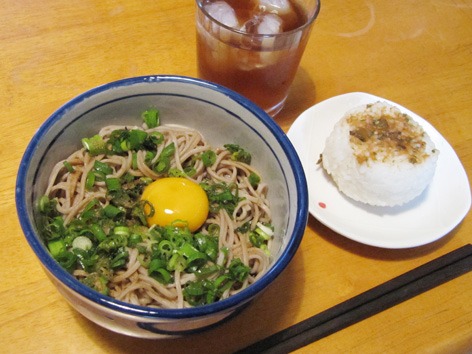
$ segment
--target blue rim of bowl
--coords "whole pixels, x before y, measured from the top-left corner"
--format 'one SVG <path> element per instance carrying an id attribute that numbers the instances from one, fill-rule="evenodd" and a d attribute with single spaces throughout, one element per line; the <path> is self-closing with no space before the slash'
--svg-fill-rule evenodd
<path id="1" fill-rule="evenodd" d="M 116 81 L 93 88 L 79 95 L 67 102 L 57 110 L 44 122 L 33 136 L 24 153 L 20 164 L 16 184 L 15 198 L 18 218 L 28 243 L 47 270 L 70 289 L 96 304 L 102 305 L 112 310 L 130 315 L 152 318 L 161 318 L 176 319 L 200 317 L 223 311 L 229 311 L 249 301 L 268 286 L 286 267 L 295 254 L 301 242 L 308 219 L 308 193 L 306 177 L 299 158 L 292 144 L 284 132 L 267 113 L 243 96 L 229 89 L 217 84 L 203 80 L 190 77 L 174 75 L 153 75 L 129 78 Z M 263 277 L 253 284 L 239 293 L 228 298 L 211 304 L 197 307 L 181 309 L 167 309 L 153 308 L 129 304 L 98 293 L 77 280 L 60 266 L 50 255 L 34 230 L 27 215 L 25 190 L 26 176 L 30 161 L 43 135 L 61 118 L 64 113 L 84 100 L 88 98 L 114 88 L 140 84 L 166 82 L 185 83 L 203 87 L 217 91 L 227 96 L 254 114 L 272 133 L 284 151 L 294 172 L 298 205 L 293 235 L 287 244 L 285 249 L 275 265 L 271 267 Z"/>

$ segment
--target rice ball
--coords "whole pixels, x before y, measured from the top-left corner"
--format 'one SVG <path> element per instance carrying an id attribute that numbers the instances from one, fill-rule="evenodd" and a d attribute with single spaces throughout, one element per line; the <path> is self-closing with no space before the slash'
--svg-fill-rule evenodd
<path id="1" fill-rule="evenodd" d="M 336 123 L 333 130 L 327 139 L 322 156 L 322 166 L 332 178 L 340 191 L 349 197 L 357 201 L 376 206 L 393 206 L 405 204 L 420 195 L 432 181 L 435 171 L 439 152 L 427 134 L 418 123 L 395 107 L 384 102 L 377 102 L 358 107 L 346 113 L 344 117 Z"/>

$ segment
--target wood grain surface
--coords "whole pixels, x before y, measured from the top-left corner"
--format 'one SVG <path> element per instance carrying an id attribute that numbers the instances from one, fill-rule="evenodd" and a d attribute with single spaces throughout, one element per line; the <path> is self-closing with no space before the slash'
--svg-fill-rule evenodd
<path id="1" fill-rule="evenodd" d="M 472 219 L 470 214 L 450 233 L 436 242 L 417 248 L 398 250 L 381 249 L 357 243 L 337 234 L 310 217 L 301 247 L 289 266 L 268 290 L 238 316 L 210 331 L 176 340 L 145 340 L 127 337 L 107 331 L 90 322 L 72 309 L 50 283 L 24 237 L 16 215 L 15 200 L 15 183 L 20 159 L 31 137 L 48 116 L 71 98 L 93 87 L 115 80 L 138 75 L 157 74 L 196 75 L 194 4 L 191 0 L 132 1 L 88 0 L 77 2 L 58 0 L 0 0 L 0 191 L 1 244 L 0 249 L 0 353 L 230 353 L 309 317 L 463 245 L 472 242 Z M 325 99 L 347 92 L 367 92 L 399 103 L 428 120 L 452 144 L 470 178 L 472 167 L 472 2 L 468 0 L 387 1 L 361 0 L 324 0 L 285 108 L 274 120 L 286 131 L 304 110 Z M 390 309 L 300 349 L 299 353 L 463 353 L 472 352 L 472 275 L 469 273 Z"/>

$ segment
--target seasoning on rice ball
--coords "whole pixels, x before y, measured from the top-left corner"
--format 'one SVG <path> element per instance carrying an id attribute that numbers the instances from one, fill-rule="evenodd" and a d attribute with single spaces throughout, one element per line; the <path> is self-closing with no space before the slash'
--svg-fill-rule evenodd
<path id="1" fill-rule="evenodd" d="M 418 123 L 395 107 L 383 102 L 377 102 L 372 104 L 363 105 L 350 111 L 337 123 L 327 140 L 322 156 L 322 164 L 324 168 L 331 176 L 341 192 L 354 200 L 377 206 L 392 206 L 401 205 L 410 201 L 420 195 L 431 182 L 434 174 L 439 153 L 430 138 Z"/>

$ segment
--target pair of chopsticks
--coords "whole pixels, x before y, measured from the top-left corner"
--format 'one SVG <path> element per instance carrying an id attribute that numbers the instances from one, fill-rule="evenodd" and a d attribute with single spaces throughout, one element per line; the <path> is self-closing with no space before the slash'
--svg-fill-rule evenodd
<path id="1" fill-rule="evenodd" d="M 468 244 L 378 286 L 303 321 L 251 345 L 236 353 L 286 353 L 300 348 L 389 308 L 442 284 L 468 272 L 472 270 L 472 245 Z"/>

